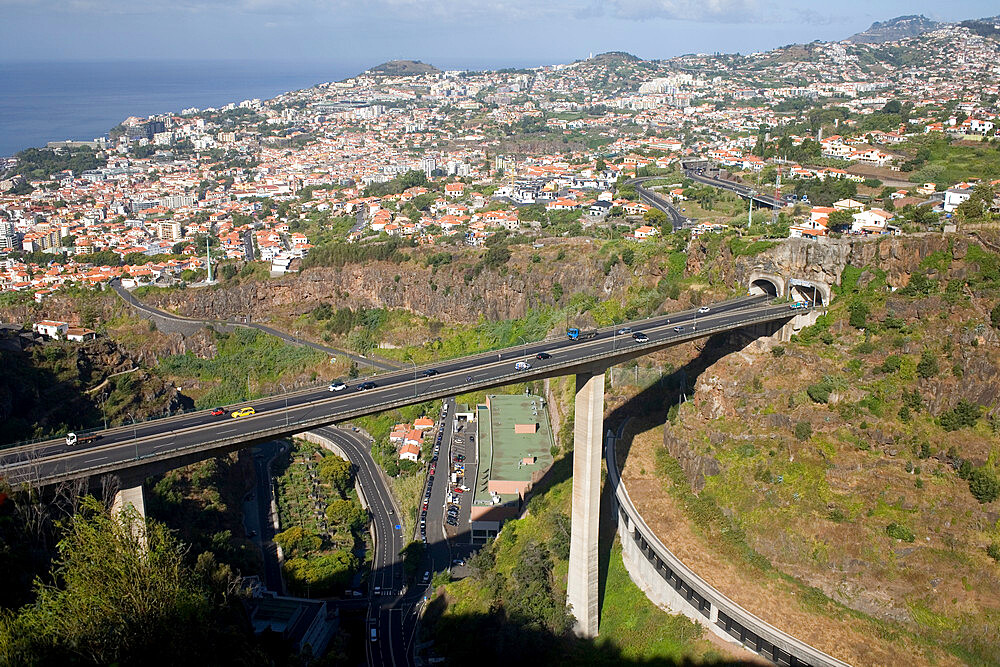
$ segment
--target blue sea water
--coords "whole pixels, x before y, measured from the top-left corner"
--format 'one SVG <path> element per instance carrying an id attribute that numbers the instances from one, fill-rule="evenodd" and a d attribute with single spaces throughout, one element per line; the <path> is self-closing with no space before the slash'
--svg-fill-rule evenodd
<path id="1" fill-rule="evenodd" d="M 88 62 L 0 63 L 0 156 L 6 156 L 28 147 L 42 147 L 49 141 L 95 139 L 128 117 L 179 111 L 189 107 L 217 107 L 251 98 L 267 99 L 283 92 L 305 88 L 323 82 L 343 79 L 364 70 L 364 65 L 227 61 L 164 61 L 120 62 Z"/>

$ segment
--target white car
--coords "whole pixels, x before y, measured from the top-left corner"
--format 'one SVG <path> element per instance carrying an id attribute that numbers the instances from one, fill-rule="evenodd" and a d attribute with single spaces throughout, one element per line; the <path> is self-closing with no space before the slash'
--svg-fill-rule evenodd
<path id="1" fill-rule="evenodd" d="M 339 381 L 336 381 L 331 383 L 328 387 L 328 391 L 341 391 L 346 389 L 347 385 L 343 382 Z"/>
<path id="2" fill-rule="evenodd" d="M 702 306 L 704 307 L 699 308 L 697 312 L 700 314 L 704 314 L 710 312 L 710 308 L 706 306 Z"/>
<path id="3" fill-rule="evenodd" d="M 515 365 L 515 370 L 527 370 L 531 368 L 530 362 L 522 361 L 518 361 Z"/>

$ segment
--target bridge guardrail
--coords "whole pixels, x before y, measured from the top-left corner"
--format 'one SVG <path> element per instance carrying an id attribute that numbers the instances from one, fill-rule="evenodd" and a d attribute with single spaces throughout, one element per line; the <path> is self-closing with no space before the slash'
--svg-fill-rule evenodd
<path id="1" fill-rule="evenodd" d="M 287 424 L 279 424 L 226 438 L 184 446 L 164 452 L 116 462 L 104 463 L 35 479 L 20 479 L 15 483 L 34 482 L 53 483 L 64 480 L 88 476 L 97 471 L 111 472 L 152 462 L 182 456 L 186 453 L 211 448 L 225 448 L 245 442 L 279 437 L 409 404 L 415 401 L 420 402 L 512 383 L 517 381 L 537 379 L 563 374 L 558 371 L 589 365 L 621 356 L 638 356 L 644 350 L 653 350 L 692 341 L 718 333 L 792 317 L 803 310 L 792 312 L 786 307 L 773 306 L 766 311 L 736 323 L 709 325 L 666 340 L 631 343 L 624 347 L 528 370 L 510 372 L 489 378 L 426 392 L 413 397 L 387 399 L 340 413 Z M 125 447 L 167 435 L 199 429 L 202 425 L 194 425 L 166 434 L 148 435 L 134 440 L 111 444 L 107 447 Z M 73 451 L 46 458 L 50 461 L 77 455 L 80 451 Z M 323 406 L 322 404 L 294 406 L 291 410 Z M 31 462 L 7 468 L 16 469 L 26 467 Z"/>
<path id="2" fill-rule="evenodd" d="M 619 526 L 621 540 L 633 539 L 640 550 L 661 577 L 703 618 L 703 623 L 714 624 L 723 633 L 771 661 L 781 665 L 827 667 L 850 667 L 850 665 L 821 651 L 766 622 L 740 606 L 712 586 L 675 556 L 647 525 L 633 503 L 618 470 L 613 440 L 609 439 L 606 455 L 608 478 L 612 486 L 616 503 L 635 529 Z"/>
<path id="3" fill-rule="evenodd" d="M 288 392 L 249 398 L 230 405 L 251 403 L 270 398 L 280 399 L 285 396 L 292 396 L 317 390 L 329 383 L 325 380 L 319 382 L 308 384 Z M 380 375 L 377 371 L 357 379 L 389 376 L 417 371 L 419 373 L 456 358 L 432 361 L 412 368 L 402 368 L 385 371 Z M 600 327 L 599 331 L 608 331 L 624 326 L 638 327 L 661 318 L 671 316 L 681 316 L 694 310 L 693 308 L 670 314 L 665 313 L 630 322 L 624 322 L 605 327 Z M 206 411 L 210 408 L 190 408 L 146 417 L 135 423 L 141 425 L 157 421 L 161 419 Z M 44 443 L 58 443 L 60 437 L 45 437 L 0 444 L 0 451 Z M 94 428 L 81 428 L 77 432 L 110 434 L 124 432 L 131 428 L 133 424 L 122 424 L 104 429 Z M 479 358 L 485 359 L 498 352 L 507 353 L 517 351 L 522 345 L 493 349 L 465 357 L 471 360 Z M 548 342 L 562 342 L 563 336 L 547 336 L 541 339 L 527 342 L 530 344 L 538 344 Z M 726 305 L 749 299 L 745 296 L 725 300 L 714 305 Z"/>

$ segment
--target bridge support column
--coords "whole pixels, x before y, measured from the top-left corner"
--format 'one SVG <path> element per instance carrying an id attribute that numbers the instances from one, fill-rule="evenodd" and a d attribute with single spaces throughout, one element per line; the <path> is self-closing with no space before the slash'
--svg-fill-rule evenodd
<path id="1" fill-rule="evenodd" d="M 143 486 L 140 482 L 138 486 L 122 489 L 117 492 L 112 503 L 112 515 L 119 518 L 123 512 L 131 508 L 137 515 L 137 522 L 132 525 L 133 535 L 141 544 L 143 551 L 149 550 L 146 540 L 145 526 L 146 514 Z"/>
<path id="2" fill-rule="evenodd" d="M 573 485 L 570 550 L 567 589 L 567 600 L 576 619 L 575 633 L 584 637 L 595 637 L 598 632 L 598 542 L 605 377 L 602 369 L 600 372 L 577 374 L 576 381 L 573 469 Z"/>

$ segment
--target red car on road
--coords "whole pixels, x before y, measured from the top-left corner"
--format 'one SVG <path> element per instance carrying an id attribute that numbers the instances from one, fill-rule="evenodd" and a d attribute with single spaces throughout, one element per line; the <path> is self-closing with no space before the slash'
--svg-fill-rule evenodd
<path id="1" fill-rule="evenodd" d="M 211 415 L 216 416 L 221 416 L 226 414 L 226 410 L 225 409 L 221 407 L 217 407 L 211 411 Z"/>

